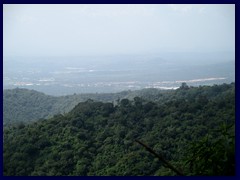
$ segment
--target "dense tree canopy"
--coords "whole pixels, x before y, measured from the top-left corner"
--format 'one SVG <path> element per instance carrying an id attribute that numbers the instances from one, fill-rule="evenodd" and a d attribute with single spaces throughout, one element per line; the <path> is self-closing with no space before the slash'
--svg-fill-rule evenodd
<path id="1" fill-rule="evenodd" d="M 235 116 L 235 83 L 222 85 L 181 88 L 177 90 L 160 92 L 153 89 L 135 92 L 139 97 L 129 94 L 129 99 L 123 98 L 114 103 L 89 100 L 79 103 L 68 113 L 55 115 L 48 119 L 41 119 L 32 123 L 8 126 L 4 128 L 4 175 L 127 175 L 177 175 L 164 166 L 162 162 L 148 152 L 134 140 L 138 139 L 145 143 L 158 153 L 163 155 L 165 159 L 186 175 L 234 175 L 235 160 L 235 134 L 234 130 Z"/>

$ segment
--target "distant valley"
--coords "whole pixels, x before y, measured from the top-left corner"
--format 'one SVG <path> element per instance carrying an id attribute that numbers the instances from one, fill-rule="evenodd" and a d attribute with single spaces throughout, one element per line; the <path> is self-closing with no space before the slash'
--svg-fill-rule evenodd
<path id="1" fill-rule="evenodd" d="M 182 82 L 187 82 L 190 86 L 209 85 L 235 82 L 235 66 L 234 57 L 220 54 L 215 57 L 199 54 L 190 54 L 186 55 L 178 54 L 164 54 L 166 55 L 124 56 L 78 57 L 61 58 L 54 57 L 50 58 L 42 57 L 43 58 L 18 57 L 4 58 L 4 89 L 12 89 L 18 87 L 32 89 L 43 92 L 50 95 L 67 95 L 75 93 L 107 93 L 118 92 L 126 90 L 139 90 L 145 88 L 172 89 L 176 89 L 180 86 Z M 199 59 L 199 63 L 190 61 L 195 58 Z"/>

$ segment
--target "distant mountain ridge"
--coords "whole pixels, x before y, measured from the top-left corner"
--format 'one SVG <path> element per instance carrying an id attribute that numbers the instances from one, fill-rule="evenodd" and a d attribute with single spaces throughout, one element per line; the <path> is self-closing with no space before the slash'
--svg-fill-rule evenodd
<path id="1" fill-rule="evenodd" d="M 90 98 L 97 100 L 105 101 L 109 101 L 113 100 L 120 98 L 114 94 L 107 94 L 103 96 L 97 94 L 93 94 L 75 95 L 77 94 L 66 96 L 62 96 L 58 97 L 47 95 L 43 93 L 34 90 L 30 90 L 26 89 L 16 88 L 17 89 L 4 90 L 3 95 L 3 109 L 4 125 L 7 125 L 18 122 L 28 122 L 35 121 L 42 118 L 47 118 L 52 116 L 55 114 L 64 113 L 69 111 L 76 105 L 80 102 L 84 101 Z M 124 93 L 120 94 L 119 92 L 119 96 L 122 97 L 124 96 Z"/>
<path id="2" fill-rule="evenodd" d="M 89 99 L 96 101 L 108 102 L 112 102 L 115 104 L 120 100 L 125 98 L 132 100 L 137 96 L 142 98 L 146 100 L 153 101 L 160 103 L 164 103 L 167 101 L 173 99 L 177 95 L 182 98 L 188 98 L 181 94 L 179 95 L 178 91 L 174 90 L 161 90 L 152 88 L 133 91 L 123 91 L 118 93 L 82 94 L 76 94 L 64 96 L 51 96 L 34 90 L 30 90 L 26 89 L 16 88 L 17 89 L 5 90 L 3 92 L 3 122 L 4 126 L 16 123 L 37 121 L 38 119 L 47 118 L 51 117 L 56 114 L 63 114 L 68 112 L 74 108 L 79 102 L 83 102 Z M 232 85 L 215 85 L 212 89 L 211 86 L 205 87 L 210 91 L 215 88 L 225 87 L 232 87 L 236 84 L 233 83 Z M 192 91 L 197 88 L 196 86 Z"/>

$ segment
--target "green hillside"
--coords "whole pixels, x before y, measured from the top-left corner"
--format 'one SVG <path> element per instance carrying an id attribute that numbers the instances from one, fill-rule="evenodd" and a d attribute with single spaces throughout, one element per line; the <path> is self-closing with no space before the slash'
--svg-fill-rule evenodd
<path id="1" fill-rule="evenodd" d="M 168 94 L 172 91 L 167 91 L 155 89 L 147 89 L 136 91 L 125 91 L 117 93 L 103 93 L 97 94 L 99 93 L 91 94 L 92 93 L 86 94 L 76 94 L 64 96 L 52 96 L 33 90 L 23 89 L 17 88 L 9 90 L 11 89 L 4 90 L 3 95 L 3 114 L 4 126 L 8 126 L 13 124 L 20 123 L 33 122 L 43 118 L 49 118 L 56 114 L 69 112 L 72 109 L 80 102 L 83 102 L 89 99 L 92 99 L 96 101 L 108 102 L 112 102 L 115 104 L 120 100 L 125 98 L 132 99 L 137 96 L 152 100 L 157 100 L 157 96 L 161 93 Z M 167 95 L 163 96 L 167 98 Z"/>
<path id="2" fill-rule="evenodd" d="M 235 175 L 235 131 L 235 83 L 209 87 L 205 86 L 196 88 L 184 86 L 175 91 L 166 91 L 159 93 L 154 90 L 133 92 L 143 97 L 138 97 L 120 100 L 114 104 L 90 100 L 79 103 L 68 113 L 56 115 L 49 119 L 43 119 L 32 123 L 8 126 L 4 128 L 4 147 L 3 152 L 4 168 L 3 175 L 46 175 L 50 176 L 65 175 L 75 176 L 82 175 L 154 175 L 161 176 L 177 175 L 135 141 L 139 140 L 149 146 L 185 175 Z M 56 103 L 56 99 L 47 98 L 49 107 L 52 101 Z M 134 94 L 125 94 L 126 97 L 134 97 Z"/>
<path id="3" fill-rule="evenodd" d="M 3 95 L 3 108 L 4 126 L 22 122 L 30 122 L 35 121 L 42 118 L 47 118 L 51 117 L 56 114 L 69 112 L 70 110 L 80 102 L 85 101 L 90 98 L 95 100 L 107 102 L 111 102 L 117 99 L 124 97 L 126 94 L 126 92 L 122 92 L 117 94 L 112 93 L 106 94 L 77 94 L 65 96 L 54 96 L 46 95 L 43 93 L 33 90 L 24 89 L 16 88 L 17 89 L 4 90 Z"/>

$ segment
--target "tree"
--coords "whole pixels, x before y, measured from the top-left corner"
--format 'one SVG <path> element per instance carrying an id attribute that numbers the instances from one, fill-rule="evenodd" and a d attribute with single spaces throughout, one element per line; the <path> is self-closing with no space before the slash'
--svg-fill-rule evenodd
<path id="1" fill-rule="evenodd" d="M 186 82 L 183 82 L 180 87 L 180 89 L 185 89 L 183 90 L 189 89 L 189 87 Z"/>

